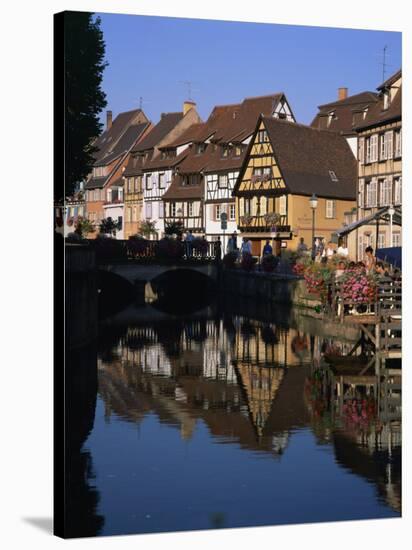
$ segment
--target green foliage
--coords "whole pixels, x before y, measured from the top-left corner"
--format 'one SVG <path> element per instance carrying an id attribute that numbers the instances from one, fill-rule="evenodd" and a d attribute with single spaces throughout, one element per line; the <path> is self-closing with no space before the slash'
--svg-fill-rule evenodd
<path id="1" fill-rule="evenodd" d="M 106 105 L 106 95 L 101 88 L 103 72 L 107 64 L 104 60 L 105 54 L 105 46 L 99 18 L 94 18 L 92 13 L 82 12 L 66 12 L 64 16 L 64 31 L 65 41 L 64 46 L 65 92 L 65 196 L 73 194 L 76 183 L 84 179 L 91 170 L 94 150 L 93 141 L 101 132 L 102 125 L 99 121 L 99 115 Z"/>
<path id="2" fill-rule="evenodd" d="M 115 221 L 110 217 L 107 218 L 102 220 L 99 227 L 100 233 L 105 234 L 114 235 L 115 237 L 117 231 L 121 229 L 121 224 L 119 221 Z"/>
<path id="3" fill-rule="evenodd" d="M 165 234 L 168 235 L 173 235 L 182 236 L 184 229 L 184 225 L 182 221 L 171 221 L 169 222 L 165 222 Z"/>
<path id="4" fill-rule="evenodd" d="M 139 235 L 143 236 L 144 237 L 150 238 L 151 235 L 155 235 L 157 234 L 156 227 L 156 222 L 154 221 L 149 220 L 145 220 L 140 223 L 139 228 Z"/>
<path id="5" fill-rule="evenodd" d="M 82 238 L 86 236 L 90 233 L 94 233 L 95 231 L 95 227 L 93 223 L 88 219 L 84 217 L 80 216 L 76 219 L 75 226 L 75 233 L 82 237 Z"/>

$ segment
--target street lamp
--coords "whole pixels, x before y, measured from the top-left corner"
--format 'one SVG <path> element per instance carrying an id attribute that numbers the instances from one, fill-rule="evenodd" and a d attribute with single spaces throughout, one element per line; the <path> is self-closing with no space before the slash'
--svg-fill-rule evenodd
<path id="1" fill-rule="evenodd" d="M 312 259 L 314 259 L 315 255 L 315 245 L 314 247 L 315 239 L 315 212 L 318 205 L 318 199 L 315 193 L 314 192 L 309 200 L 309 203 L 312 210 Z"/>
<path id="2" fill-rule="evenodd" d="M 392 204 L 389 207 L 388 212 L 390 219 L 389 241 L 389 246 L 392 247 L 393 245 L 393 236 L 392 232 L 393 228 L 393 215 L 395 214 L 395 210 Z"/>

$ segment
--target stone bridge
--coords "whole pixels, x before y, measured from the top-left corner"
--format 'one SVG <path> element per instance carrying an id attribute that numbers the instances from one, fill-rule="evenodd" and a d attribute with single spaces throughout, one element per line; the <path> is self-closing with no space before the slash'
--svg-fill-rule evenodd
<path id="1" fill-rule="evenodd" d="M 186 262 L 181 264 L 175 265 L 147 264 L 127 262 L 123 263 L 103 263 L 98 266 L 99 270 L 108 272 L 121 277 L 134 285 L 140 283 L 146 283 L 151 282 L 159 276 L 169 272 L 181 271 L 186 273 L 192 271 L 201 274 L 210 278 L 214 281 L 217 281 L 218 275 L 218 268 L 215 262 L 211 262 L 199 264 Z"/>

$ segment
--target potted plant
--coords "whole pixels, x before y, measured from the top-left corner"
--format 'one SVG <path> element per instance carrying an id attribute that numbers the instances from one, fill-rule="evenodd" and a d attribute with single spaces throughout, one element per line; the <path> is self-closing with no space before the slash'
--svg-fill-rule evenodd
<path id="1" fill-rule="evenodd" d="M 242 225 L 247 226 L 249 226 L 251 223 L 253 219 L 253 217 L 252 216 L 248 214 L 249 215 L 244 215 L 240 217 L 240 221 Z"/>
<path id="2" fill-rule="evenodd" d="M 276 268 L 279 262 L 279 258 L 275 256 L 272 254 L 265 254 L 267 255 L 263 256 L 261 264 L 263 271 L 269 273 L 273 272 Z"/>
<path id="3" fill-rule="evenodd" d="M 78 216 L 75 225 L 75 233 L 79 235 L 82 238 L 86 237 L 89 233 L 94 233 L 95 231 L 95 227 L 93 223 L 88 219 L 82 216 Z"/>
<path id="4" fill-rule="evenodd" d="M 279 214 L 274 212 L 269 212 L 271 213 L 266 213 L 264 216 L 264 218 L 266 225 L 271 226 L 275 226 L 279 224 L 281 218 Z"/>
<path id="5" fill-rule="evenodd" d="M 152 235 L 157 235 L 156 226 L 156 221 L 146 220 L 145 220 L 140 223 L 138 232 L 141 236 L 149 239 Z"/>
<path id="6" fill-rule="evenodd" d="M 116 235 L 116 231 L 121 229 L 121 224 L 119 221 L 115 221 L 110 217 L 109 217 L 102 220 L 101 220 L 99 228 L 100 232 L 100 233 L 105 234 L 111 236 L 115 236 Z"/>
<path id="7" fill-rule="evenodd" d="M 173 220 L 171 221 L 165 222 L 165 234 L 171 236 L 175 235 L 179 237 L 183 236 L 184 229 L 184 225 L 182 221 L 178 220 L 174 221 Z"/>

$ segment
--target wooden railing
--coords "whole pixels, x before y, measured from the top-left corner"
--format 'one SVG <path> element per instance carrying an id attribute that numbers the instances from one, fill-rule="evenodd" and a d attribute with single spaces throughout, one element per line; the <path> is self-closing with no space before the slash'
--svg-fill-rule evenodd
<path id="1" fill-rule="evenodd" d="M 106 238 L 108 239 L 97 239 L 89 240 L 91 248 L 95 250 L 97 263 L 105 263 L 114 261 L 118 262 L 123 261 L 132 261 L 138 263 L 197 263 L 201 262 L 205 263 L 217 261 L 221 261 L 221 244 L 218 240 L 210 242 L 205 240 L 194 244 L 186 241 L 180 241 L 173 239 L 168 240 L 166 239 L 158 240 L 132 239 L 127 240 Z"/>
<path id="2" fill-rule="evenodd" d="M 278 223 L 272 223 L 267 220 L 264 215 L 246 215 L 244 216 L 240 216 L 239 223 L 239 229 L 242 231 L 250 231 L 265 232 L 269 231 L 274 233 L 281 232 L 290 232 L 290 225 L 286 225 L 287 217 L 282 215 Z"/>

